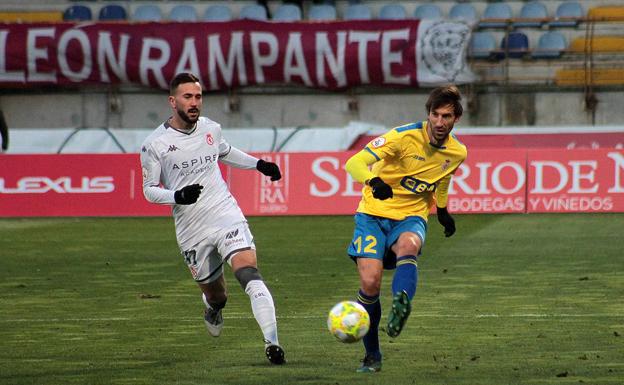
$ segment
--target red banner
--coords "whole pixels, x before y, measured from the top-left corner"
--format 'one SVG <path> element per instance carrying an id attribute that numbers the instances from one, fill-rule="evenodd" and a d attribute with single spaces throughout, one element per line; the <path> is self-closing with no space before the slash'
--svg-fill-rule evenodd
<path id="1" fill-rule="evenodd" d="M 177 72 L 192 72 L 198 74 L 207 90 L 219 90 L 251 85 L 295 83 L 310 87 L 338 89 L 367 84 L 381 86 L 418 86 L 417 73 L 418 20 L 384 20 L 282 23 L 240 20 L 215 23 L 56 23 L 0 24 L 0 85 L 25 86 L 130 83 L 168 90 L 168 82 Z M 452 81 L 457 74 L 451 78 L 437 81 Z M 458 56 L 463 52 L 454 46 Z"/>
<path id="2" fill-rule="evenodd" d="M 559 150 L 542 151 L 538 150 L 528 150 L 528 204 L 527 211 L 532 212 L 624 212 L 624 150 L 577 150 L 573 151 Z"/>
<path id="3" fill-rule="evenodd" d="M 624 212 L 624 150 L 471 150 L 467 160 L 458 170 L 451 185 L 449 199 L 449 211 L 456 213 L 571 212 Z M 94 154 L 90 155 L 0 155 L 0 217 L 61 216 L 157 216 L 170 215 L 170 207 L 148 203 L 143 196 L 139 157 L 135 154 Z M 352 152 L 335 152 L 331 153 L 283 153 L 257 154 L 280 164 L 284 177 L 276 184 L 255 171 L 223 167 L 224 177 L 246 215 L 353 215 L 360 197 L 361 186 L 344 171 L 344 164 Z"/>

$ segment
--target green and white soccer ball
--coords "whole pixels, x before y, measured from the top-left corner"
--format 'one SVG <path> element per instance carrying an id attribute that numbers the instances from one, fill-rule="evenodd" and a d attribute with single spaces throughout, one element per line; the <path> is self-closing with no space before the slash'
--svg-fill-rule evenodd
<path id="1" fill-rule="evenodd" d="M 330 333 L 340 341 L 346 343 L 352 343 L 357 341 L 364 337 L 368 331 L 370 326 L 370 320 L 369 315 L 363 306 L 356 302 L 350 301 L 342 301 L 334 306 L 329 313 L 327 323 Z"/>

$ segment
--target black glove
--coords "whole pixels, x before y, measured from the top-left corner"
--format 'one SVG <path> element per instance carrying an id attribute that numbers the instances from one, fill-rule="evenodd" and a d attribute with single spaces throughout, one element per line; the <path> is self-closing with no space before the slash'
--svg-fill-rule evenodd
<path id="1" fill-rule="evenodd" d="M 385 200 L 393 197 L 393 192 L 391 187 L 387 184 L 379 177 L 375 177 L 369 180 L 368 184 L 372 189 L 373 197 L 380 200 Z"/>
<path id="2" fill-rule="evenodd" d="M 455 233 L 456 229 L 454 220 L 448 212 L 447 208 L 437 207 L 437 215 L 439 223 L 444 227 L 444 233 L 446 237 L 450 237 Z"/>
<path id="3" fill-rule="evenodd" d="M 277 164 L 270 162 L 264 161 L 263 159 L 259 159 L 256 166 L 256 169 L 266 176 L 270 176 L 272 181 L 276 181 L 281 179 L 281 173 L 279 168 Z"/>
<path id="4" fill-rule="evenodd" d="M 187 205 L 195 203 L 197 201 L 203 187 L 202 185 L 196 184 L 186 186 L 179 190 L 174 193 L 174 199 L 177 204 Z"/>

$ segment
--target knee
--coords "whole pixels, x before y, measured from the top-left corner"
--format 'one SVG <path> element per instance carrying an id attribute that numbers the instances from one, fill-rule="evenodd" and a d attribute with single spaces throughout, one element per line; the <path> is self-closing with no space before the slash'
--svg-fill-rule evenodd
<path id="1" fill-rule="evenodd" d="M 417 255 L 421 247 L 421 241 L 419 237 L 415 234 L 404 234 L 397 240 L 396 245 L 396 252 L 395 252 L 397 256 L 406 255 Z"/>
<path id="2" fill-rule="evenodd" d="M 367 277 L 361 277 L 361 288 L 364 294 L 368 296 L 375 296 L 379 295 L 380 291 L 381 284 L 381 280 L 374 276 L 369 276 Z"/>
<path id="3" fill-rule="evenodd" d="M 256 267 L 248 266 L 237 269 L 234 273 L 235 277 L 239 282 L 244 291 L 246 289 L 247 285 L 250 281 L 255 280 L 262 280 L 262 277 Z"/>

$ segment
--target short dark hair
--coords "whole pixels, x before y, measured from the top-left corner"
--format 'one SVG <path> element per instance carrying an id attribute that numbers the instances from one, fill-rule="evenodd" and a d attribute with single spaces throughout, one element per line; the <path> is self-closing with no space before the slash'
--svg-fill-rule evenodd
<path id="1" fill-rule="evenodd" d="M 438 87 L 432 90 L 427 101 L 425 106 L 428 114 L 435 109 L 449 105 L 453 106 L 454 113 L 456 117 L 460 117 L 463 112 L 463 108 L 461 104 L 461 95 L 457 87 L 453 85 L 447 85 Z"/>
<path id="2" fill-rule="evenodd" d="M 200 82 L 199 80 L 194 74 L 190 73 L 177 73 L 179 74 L 175 75 L 173 79 L 171 80 L 169 89 L 170 95 L 173 95 L 180 84 Z"/>

